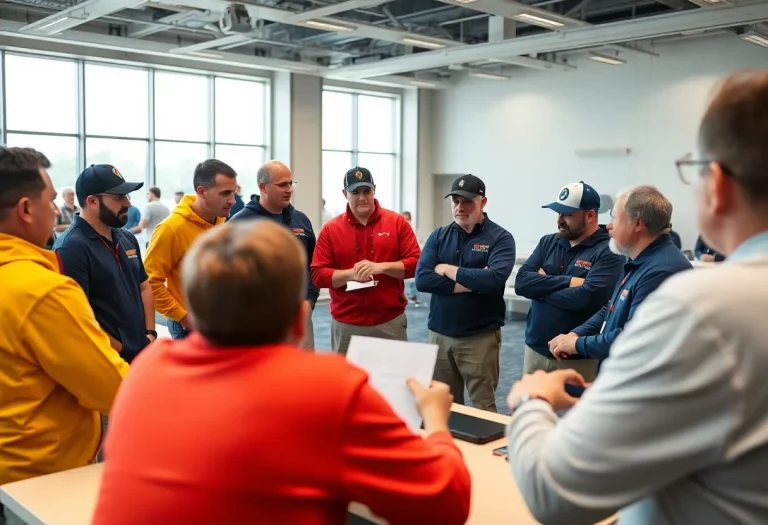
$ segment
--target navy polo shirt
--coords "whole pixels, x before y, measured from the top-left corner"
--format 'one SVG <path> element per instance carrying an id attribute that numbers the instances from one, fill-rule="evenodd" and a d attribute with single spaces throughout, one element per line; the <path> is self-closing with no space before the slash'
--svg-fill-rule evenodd
<path id="1" fill-rule="evenodd" d="M 112 228 L 112 239 L 103 238 L 84 218 L 76 216 L 70 228 L 58 237 L 53 247 L 60 257 L 64 274 L 74 279 L 83 289 L 95 314 L 96 319 L 103 330 L 122 344 L 121 356 L 129 363 L 148 343 L 143 302 L 141 296 L 141 284 L 148 279 L 141 257 L 138 243 L 134 235 L 127 230 Z"/>
<path id="2" fill-rule="evenodd" d="M 675 274 L 692 268 L 691 263 L 674 244 L 668 234 L 663 234 L 641 252 L 636 259 L 628 261 L 624 266 L 624 275 L 615 288 L 609 303 L 582 325 L 573 330 L 579 337 L 576 341 L 576 350 L 581 357 L 603 360 L 609 356 L 610 347 L 626 325 L 630 321 L 640 304 L 669 277 Z"/>

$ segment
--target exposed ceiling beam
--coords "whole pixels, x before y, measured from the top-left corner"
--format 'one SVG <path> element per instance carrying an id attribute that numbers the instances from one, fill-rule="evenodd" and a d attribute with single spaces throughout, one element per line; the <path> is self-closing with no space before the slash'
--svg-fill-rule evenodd
<path id="1" fill-rule="evenodd" d="M 513 57 L 508 57 L 504 59 L 490 59 L 485 62 L 500 63 L 541 70 L 558 71 L 567 71 L 576 69 L 576 66 L 567 64 L 544 60 L 522 56 L 517 56 Z"/>
<path id="2" fill-rule="evenodd" d="M 313 18 L 311 20 L 298 22 L 292 21 L 292 17 L 298 14 L 292 11 L 259 5 L 245 4 L 251 16 L 256 19 L 318 29 L 324 29 L 332 33 L 337 32 L 345 35 L 369 38 L 429 49 L 434 49 L 440 47 L 453 47 L 461 44 L 452 40 L 420 34 L 393 28 L 386 28 L 359 22 L 353 22 L 333 17 Z M 223 13 L 229 2 L 222 0 L 167 0 L 169 4 L 183 5 L 189 7 Z M 309 24 L 307 23 L 323 23 L 326 27 Z M 412 42 L 404 42 L 405 38 Z"/>
<path id="3" fill-rule="evenodd" d="M 556 30 L 583 26 L 588 24 L 583 21 L 565 16 L 543 9 L 524 4 L 511 0 L 476 0 L 468 4 L 459 0 L 439 0 L 440 2 L 506 18 L 514 18 L 519 21 Z M 551 25 L 540 22 L 536 20 L 551 21 Z"/>
<path id="4" fill-rule="evenodd" d="M 290 17 L 291 21 L 296 23 L 306 21 L 311 19 L 331 16 L 342 12 L 379 6 L 394 0 L 348 0 L 342 2 L 304 11 Z"/>
<path id="5" fill-rule="evenodd" d="M 702 31 L 760 22 L 768 19 L 768 3 L 762 2 L 722 8 L 689 10 L 670 14 L 572 29 L 564 32 L 554 32 L 512 39 L 497 43 L 489 43 L 415 54 L 387 59 L 372 63 L 342 67 L 327 72 L 326 76 L 333 78 L 357 79 L 437 68 L 459 63 L 467 63 L 485 59 L 553 52 L 616 44 L 677 34 L 686 31 Z"/>
<path id="6" fill-rule="evenodd" d="M 143 4 L 145 0 L 86 0 L 86 1 L 50 15 L 33 23 L 24 25 L 21 29 L 22 32 L 32 32 L 47 35 L 59 33 L 100 17 L 128 8 L 137 7 Z"/>
<path id="7" fill-rule="evenodd" d="M 250 39 L 246 34 L 235 33 L 224 37 L 185 46 L 172 48 L 172 52 L 180 54 L 187 53 L 192 53 L 208 49 L 213 49 L 233 44 L 243 44 L 252 39 Z"/>
<path id="8" fill-rule="evenodd" d="M 209 11 L 187 10 L 160 18 L 155 21 L 162 24 L 179 25 L 183 25 L 183 23 L 197 18 L 209 14 Z M 140 38 L 152 35 L 170 29 L 157 25 L 152 25 L 137 23 L 129 27 L 128 36 L 134 38 Z"/>

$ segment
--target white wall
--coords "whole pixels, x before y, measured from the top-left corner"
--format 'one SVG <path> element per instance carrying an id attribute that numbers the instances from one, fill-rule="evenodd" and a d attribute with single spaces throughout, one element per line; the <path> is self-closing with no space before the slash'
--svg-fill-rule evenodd
<path id="1" fill-rule="evenodd" d="M 696 128 L 715 80 L 740 67 L 768 67 L 768 51 L 729 34 L 667 43 L 655 47 L 659 57 L 628 55 L 626 66 L 608 66 L 579 57 L 571 62 L 579 68 L 569 72 L 545 72 L 518 70 L 510 81 L 495 81 L 469 78 L 436 95 L 433 110 L 433 170 L 437 173 L 473 172 L 487 184 L 489 216 L 510 230 L 517 240 L 519 252 L 531 252 L 541 235 L 554 231 L 555 213 L 539 207 L 554 200 L 561 185 L 583 179 L 602 193 L 612 194 L 631 184 L 647 183 L 657 185 L 674 204 L 673 226 L 682 236 L 684 247 L 692 247 L 698 233 L 694 221 L 690 188 L 679 181 L 673 160 L 694 149 Z M 632 154 L 622 157 L 582 158 L 575 156 L 574 149 L 629 147 Z"/>

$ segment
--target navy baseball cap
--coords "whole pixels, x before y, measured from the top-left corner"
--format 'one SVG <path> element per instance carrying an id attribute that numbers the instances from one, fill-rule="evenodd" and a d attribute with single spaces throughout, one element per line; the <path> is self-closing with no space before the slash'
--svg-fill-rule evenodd
<path id="1" fill-rule="evenodd" d="M 568 184 L 561 189 L 558 195 L 557 201 L 551 203 L 547 205 L 542 206 L 542 208 L 549 208 L 558 213 L 562 213 L 567 214 L 582 210 L 593 210 L 598 211 L 600 207 L 600 197 L 593 187 L 581 181 L 580 182 Z"/>
<path id="2" fill-rule="evenodd" d="M 446 198 L 455 195 L 461 196 L 469 199 L 473 199 L 478 196 L 485 197 L 486 190 L 484 182 L 474 175 L 468 174 L 455 179 L 452 185 L 451 190 L 445 197 Z"/>
<path id="3" fill-rule="evenodd" d="M 80 202 L 84 202 L 88 196 L 103 193 L 117 195 L 126 195 L 143 187 L 144 182 L 127 182 L 119 171 L 114 166 L 105 164 L 88 166 L 78 177 L 76 181 L 75 190 L 77 197 Z"/>
<path id="4" fill-rule="evenodd" d="M 344 189 L 347 191 L 353 191 L 360 187 L 367 187 L 374 188 L 375 184 L 371 172 L 367 169 L 363 167 L 354 167 L 347 172 L 344 179 Z"/>

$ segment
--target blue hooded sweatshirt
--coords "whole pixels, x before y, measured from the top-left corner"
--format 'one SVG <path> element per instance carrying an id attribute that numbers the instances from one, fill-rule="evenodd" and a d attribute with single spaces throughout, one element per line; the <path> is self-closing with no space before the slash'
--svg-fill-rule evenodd
<path id="1" fill-rule="evenodd" d="M 609 233 L 601 226 L 595 233 L 572 248 L 569 241 L 552 234 L 542 237 L 534 251 L 518 272 L 515 283 L 515 294 L 531 299 L 525 337 L 526 345 L 543 356 L 554 359 L 549 350 L 548 342 L 556 336 L 568 333 L 589 319 L 608 302 L 615 287 L 623 272 L 625 257 L 612 253 L 609 248 Z M 571 277 L 585 278 L 585 282 L 581 286 L 570 287 Z M 547 275 L 538 274 L 541 268 Z"/>

